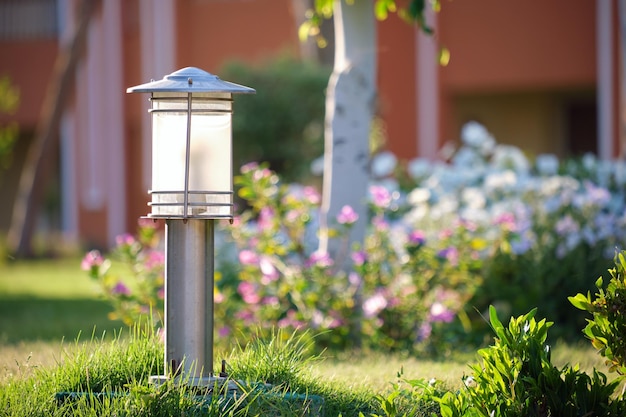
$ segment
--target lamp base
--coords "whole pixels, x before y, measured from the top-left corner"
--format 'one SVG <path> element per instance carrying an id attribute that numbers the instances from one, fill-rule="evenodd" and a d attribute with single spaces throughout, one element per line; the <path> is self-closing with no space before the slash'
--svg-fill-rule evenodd
<path id="1" fill-rule="evenodd" d="M 175 385 L 182 385 L 205 390 L 227 393 L 236 392 L 241 392 L 240 385 L 234 380 L 222 376 L 196 377 L 181 377 L 179 376 L 171 377 L 164 375 L 156 375 L 150 377 L 149 381 L 151 385 L 159 387 L 172 381 Z"/>

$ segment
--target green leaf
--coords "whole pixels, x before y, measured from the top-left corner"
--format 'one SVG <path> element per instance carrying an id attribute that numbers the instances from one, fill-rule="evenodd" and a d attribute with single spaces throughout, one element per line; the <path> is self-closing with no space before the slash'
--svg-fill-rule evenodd
<path id="1" fill-rule="evenodd" d="M 305 42 L 308 38 L 310 31 L 312 25 L 310 21 L 304 21 L 300 26 L 298 31 L 298 35 L 299 39 L 301 42 Z"/>
<path id="2" fill-rule="evenodd" d="M 330 18 L 333 14 L 333 0 L 316 0 L 315 3 L 315 8 L 317 12 L 321 14 L 326 18 Z"/>
<path id="3" fill-rule="evenodd" d="M 575 307 L 581 310 L 588 311 L 590 310 L 592 306 L 588 299 L 588 297 L 580 293 L 573 297 L 568 297 L 569 302 Z"/>
<path id="4" fill-rule="evenodd" d="M 387 5 L 385 0 L 377 0 L 375 4 L 374 10 L 375 14 L 377 20 L 386 20 L 388 16 L 388 12 Z"/>
<path id="5" fill-rule="evenodd" d="M 441 47 L 439 51 L 438 57 L 438 61 L 441 66 L 445 67 L 449 64 L 450 60 L 450 54 L 449 50 L 445 47 Z"/>
<path id="6" fill-rule="evenodd" d="M 490 304 L 489 311 L 490 321 L 492 328 L 496 334 L 496 336 L 504 342 L 509 343 L 509 339 L 506 335 L 504 327 L 500 320 L 498 319 L 496 310 L 494 306 Z"/>
<path id="7" fill-rule="evenodd" d="M 618 254 L 618 257 L 619 261 L 622 271 L 626 270 L 626 260 L 624 256 L 624 252 L 623 251 Z"/>

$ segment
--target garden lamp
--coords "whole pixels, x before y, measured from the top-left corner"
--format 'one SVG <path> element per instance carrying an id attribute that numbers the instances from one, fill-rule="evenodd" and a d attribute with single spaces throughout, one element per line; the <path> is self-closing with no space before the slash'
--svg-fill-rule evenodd
<path id="1" fill-rule="evenodd" d="M 158 380 L 180 374 L 188 377 L 192 384 L 201 385 L 211 383 L 213 368 L 214 220 L 233 218 L 232 117 L 233 94 L 253 94 L 254 89 L 221 80 L 216 76 L 197 68 L 187 67 L 166 75 L 163 79 L 128 88 L 127 93 L 150 93 L 152 124 L 152 180 L 149 218 L 165 220 L 165 375 L 154 377 Z"/>

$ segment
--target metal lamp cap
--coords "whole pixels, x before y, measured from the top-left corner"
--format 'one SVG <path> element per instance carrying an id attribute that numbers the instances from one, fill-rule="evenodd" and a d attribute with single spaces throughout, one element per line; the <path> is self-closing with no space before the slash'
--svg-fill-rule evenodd
<path id="1" fill-rule="evenodd" d="M 158 80 L 128 88 L 127 93 L 175 92 L 196 93 L 212 92 L 217 93 L 244 94 L 252 94 L 256 93 L 255 89 L 241 85 L 222 80 L 217 76 L 195 67 L 186 67 L 165 76 L 162 80 Z"/>

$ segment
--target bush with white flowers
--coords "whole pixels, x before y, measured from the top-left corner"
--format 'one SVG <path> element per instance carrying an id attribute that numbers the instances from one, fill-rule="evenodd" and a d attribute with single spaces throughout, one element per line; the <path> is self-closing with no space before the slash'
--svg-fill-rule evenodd
<path id="1" fill-rule="evenodd" d="M 360 337 L 365 345 L 380 349 L 444 353 L 462 344 L 482 341 L 486 323 L 480 316 L 489 305 L 497 305 L 502 315 L 519 315 L 537 306 L 541 315 L 551 317 L 565 333 L 576 334 L 584 324 L 584 315 L 569 304 L 567 296 L 592 290 L 596 278 L 610 266 L 616 250 L 626 248 L 626 164 L 621 161 L 600 161 L 590 155 L 561 163 L 554 155 L 540 155 L 530 161 L 519 148 L 499 144 L 480 124 L 469 124 L 463 129 L 462 144 L 445 163 L 416 159 L 401 166 L 395 156 L 385 151 L 373 158 L 368 218 L 360 218 L 351 207 L 345 206 L 334 220 L 332 236 L 340 241 L 337 254 L 318 250 L 320 195 L 313 187 L 282 183 L 278 175 L 262 164 L 246 164 L 236 179 L 239 197 L 248 205 L 219 235 L 233 243 L 234 250 L 221 250 L 216 263 L 218 272 L 215 313 L 219 340 L 248 334 L 249 328 L 309 328 L 320 334 L 315 341 L 322 347 L 344 348 Z M 361 247 L 348 247 L 347 233 L 355 222 L 368 222 L 368 233 Z M 159 288 L 154 287 L 155 300 L 143 304 L 158 305 Z M 129 301 L 127 294 L 112 294 Z"/>

